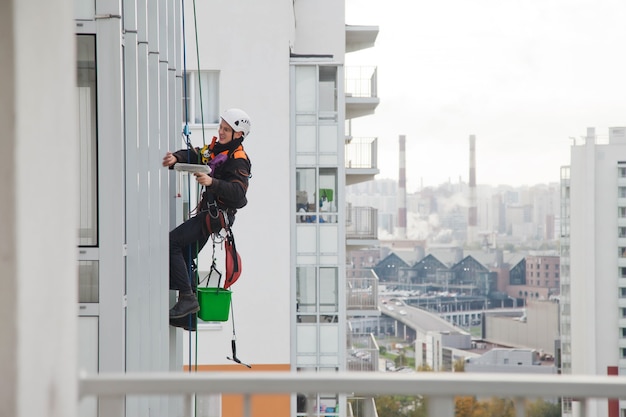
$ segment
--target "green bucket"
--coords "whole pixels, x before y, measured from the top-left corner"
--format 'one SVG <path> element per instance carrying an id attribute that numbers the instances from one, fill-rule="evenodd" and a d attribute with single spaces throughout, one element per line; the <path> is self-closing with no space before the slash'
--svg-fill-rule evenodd
<path id="1" fill-rule="evenodd" d="M 197 287 L 198 299 L 200 306 L 200 311 L 197 313 L 199 318 L 204 321 L 218 321 L 222 322 L 228 320 L 229 316 L 231 297 L 232 292 L 223 288 L 209 287 Z"/>

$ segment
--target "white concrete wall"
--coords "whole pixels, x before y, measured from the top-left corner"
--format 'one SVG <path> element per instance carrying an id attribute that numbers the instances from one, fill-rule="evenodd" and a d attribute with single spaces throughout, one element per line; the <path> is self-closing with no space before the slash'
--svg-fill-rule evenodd
<path id="1" fill-rule="evenodd" d="M 0 141 L 3 158 L 0 170 L 0 278 L 3 286 L 0 296 L 2 342 L 0 346 L 0 416 L 75 416 L 77 411 L 76 349 L 77 341 L 76 298 L 77 290 L 76 248 L 78 171 L 76 122 L 77 110 L 75 96 L 75 40 L 73 32 L 73 1 L 20 1 L 0 2 L 0 54 L 3 63 L 0 67 Z"/>
<path id="2" fill-rule="evenodd" d="M 626 145 L 611 145 L 593 146 L 593 140 L 588 140 L 588 145 L 572 147 L 571 160 L 571 290 L 572 356 L 572 373 L 606 374 L 608 366 L 617 366 L 618 360 L 617 340 L 618 336 L 617 273 L 617 161 L 626 159 Z"/>
<path id="3" fill-rule="evenodd" d="M 336 62 L 344 63 L 345 59 L 345 1 L 327 0 L 299 0 L 294 2 L 295 10 L 295 17 L 296 39 L 293 50 L 295 54 L 332 54 Z"/>
<path id="4" fill-rule="evenodd" d="M 250 115 L 252 124 L 251 134 L 243 143 L 252 163 L 252 173 L 248 193 L 249 205 L 239 211 L 233 230 L 243 266 L 242 276 L 232 287 L 238 357 L 253 364 L 289 364 L 290 316 L 290 213 L 289 76 L 289 46 L 293 39 L 294 27 L 292 1 L 264 2 L 247 0 L 238 2 L 196 2 L 198 16 L 200 68 L 208 70 L 220 70 L 220 110 L 238 106 Z M 213 364 L 228 363 L 233 320 L 210 330 L 200 330 L 198 337 L 198 364 Z M 187 7 L 187 69 L 197 69 L 192 21 L 193 11 Z M 211 263 L 211 248 L 209 243 L 200 256 L 200 270 L 208 270 Z M 191 137 L 196 145 L 202 144 L 202 132 L 194 129 Z M 208 142 L 216 132 L 210 129 L 205 132 Z M 223 261 L 223 252 L 217 251 L 218 261 Z"/>
<path id="5" fill-rule="evenodd" d="M 608 366 L 618 366 L 618 329 L 617 254 L 617 161 L 626 159 L 626 146 L 622 144 L 604 145 L 594 145 L 594 129 L 588 129 L 587 144 L 571 148 L 571 276 L 571 337 L 572 373 L 606 375 Z M 590 401 L 586 412 L 590 415 L 602 417 L 608 415 L 606 400 Z"/>

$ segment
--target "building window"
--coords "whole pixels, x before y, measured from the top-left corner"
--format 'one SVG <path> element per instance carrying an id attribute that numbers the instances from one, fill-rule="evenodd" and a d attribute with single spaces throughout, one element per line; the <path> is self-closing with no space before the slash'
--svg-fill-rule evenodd
<path id="1" fill-rule="evenodd" d="M 572 399 L 570 398 L 562 398 L 562 412 L 565 414 L 571 414 L 572 412 Z M 563 368 L 566 368 L 566 366 L 563 366 Z"/>
<path id="2" fill-rule="evenodd" d="M 320 113 L 324 112 L 335 113 L 337 112 L 337 66 L 319 66 L 319 109 Z"/>
<path id="3" fill-rule="evenodd" d="M 338 66 L 325 66 L 303 65 L 295 67 L 294 79 L 295 103 L 295 119 L 296 123 L 294 137 L 296 156 L 296 165 L 337 165 L 342 133 L 338 123 L 337 80 Z"/>
<path id="4" fill-rule="evenodd" d="M 79 261 L 79 292 L 78 303 L 99 303 L 99 261 Z"/>
<path id="5" fill-rule="evenodd" d="M 320 311 L 327 313 L 338 313 L 338 272 L 337 268 L 326 267 L 324 268 L 320 268 L 319 275 L 320 273 Z"/>
<path id="6" fill-rule="evenodd" d="M 296 201 L 297 221 L 299 223 L 312 223 L 316 221 L 316 217 L 315 213 L 317 212 L 315 202 L 317 185 L 316 176 L 316 172 L 315 168 L 298 168 L 296 171 Z"/>
<path id="7" fill-rule="evenodd" d="M 296 209 L 297 213 L 296 218 L 298 223 L 337 223 L 337 168 L 296 168 Z"/>
<path id="8" fill-rule="evenodd" d="M 625 238 L 626 236 L 626 227 L 619 227 L 618 230 L 618 237 L 621 238 Z"/>
<path id="9" fill-rule="evenodd" d="M 618 217 L 621 218 L 625 218 L 626 216 L 626 207 L 619 207 L 618 210 Z"/>
<path id="10" fill-rule="evenodd" d="M 317 284 L 316 267 L 297 267 L 296 272 L 296 305 L 298 313 L 313 313 L 317 312 Z M 302 321 L 300 315 L 298 321 Z"/>
<path id="11" fill-rule="evenodd" d="M 219 124 L 219 71 L 192 71 L 187 73 L 186 82 L 186 91 L 183 91 L 183 121 L 193 124 Z"/>
<path id="12" fill-rule="evenodd" d="M 626 187 L 624 187 L 620 186 L 619 188 L 618 186 L 618 197 L 621 198 L 626 198 Z"/>
<path id="13" fill-rule="evenodd" d="M 337 182 L 337 168 L 319 168 L 319 193 L 316 201 L 319 205 L 319 210 L 321 214 L 320 218 L 320 222 L 327 223 L 337 223 Z"/>
<path id="14" fill-rule="evenodd" d="M 78 97 L 79 123 L 78 129 L 79 137 L 79 246 L 98 246 L 98 180 L 97 173 L 98 169 L 97 160 L 97 87 L 95 36 L 91 35 L 77 35 L 77 93 Z"/>
<path id="15" fill-rule="evenodd" d="M 301 266 L 296 269 L 296 305 L 298 313 L 311 313 L 314 314 L 321 312 L 326 314 L 338 312 L 338 271 L 336 267 L 320 267 L 318 272 L 316 267 L 311 266 L 305 267 Z M 303 316 L 298 314 L 298 322 L 303 322 Z M 310 320 L 314 322 L 318 320 Z"/>
<path id="16" fill-rule="evenodd" d="M 622 167 L 621 167 L 619 168 L 618 169 L 618 174 L 620 178 L 626 178 L 626 168 Z"/>

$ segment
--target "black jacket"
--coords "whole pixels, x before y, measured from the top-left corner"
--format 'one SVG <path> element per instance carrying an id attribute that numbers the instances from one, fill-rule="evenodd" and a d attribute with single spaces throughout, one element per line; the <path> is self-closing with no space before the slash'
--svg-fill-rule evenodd
<path id="1" fill-rule="evenodd" d="M 211 174 L 213 181 L 211 186 L 207 187 L 202 199 L 201 209 L 204 210 L 209 202 L 214 198 L 220 208 L 233 212 L 247 204 L 246 192 L 247 192 L 251 169 L 251 163 L 241 145 L 233 151 L 226 151 L 222 152 L 226 157 L 223 163 L 213 166 Z M 192 150 L 183 149 L 173 153 L 179 163 L 200 163 L 200 149 L 196 148 Z M 209 158 L 209 165 L 211 165 L 211 161 L 219 155 L 211 154 Z"/>

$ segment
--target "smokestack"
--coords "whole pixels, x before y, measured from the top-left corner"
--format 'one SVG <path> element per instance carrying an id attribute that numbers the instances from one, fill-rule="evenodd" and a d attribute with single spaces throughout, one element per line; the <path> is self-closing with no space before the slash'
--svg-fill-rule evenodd
<path id="1" fill-rule="evenodd" d="M 406 139 L 405 135 L 399 135 L 399 171 L 398 194 L 398 210 L 397 231 L 396 235 L 398 239 L 406 239 L 407 235 L 406 224 L 407 226 L 406 193 Z"/>
<path id="2" fill-rule="evenodd" d="M 468 219 L 467 242 L 470 243 L 475 243 L 477 239 L 477 207 L 476 184 L 476 169 L 475 146 L 476 139 L 474 135 L 470 135 L 469 139 L 470 147 L 469 174 L 469 204 Z"/>

